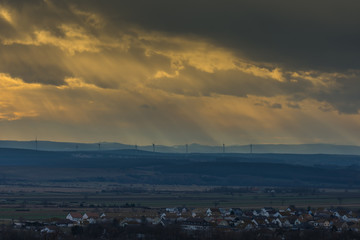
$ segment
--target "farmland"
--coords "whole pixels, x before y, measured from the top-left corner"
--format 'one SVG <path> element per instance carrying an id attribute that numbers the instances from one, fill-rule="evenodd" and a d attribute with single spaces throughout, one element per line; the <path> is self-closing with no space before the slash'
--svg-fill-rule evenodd
<path id="1" fill-rule="evenodd" d="M 135 207 L 139 208 L 156 208 L 177 207 L 200 208 L 216 207 L 248 209 L 253 208 L 260 208 L 265 206 L 277 208 L 285 208 L 291 204 L 301 208 L 316 207 L 326 207 L 337 206 L 356 209 L 360 208 L 360 191 L 354 190 L 337 190 L 325 189 L 304 191 L 304 189 L 278 188 L 221 188 L 210 186 L 205 188 L 200 186 L 178 186 L 169 191 L 172 186 L 130 185 L 106 185 L 94 182 L 73 188 L 66 186 L 52 186 L 32 187 L 26 190 L 25 186 L 11 186 L 11 191 L 5 185 L 1 186 L 0 201 L 0 219 L 6 220 L 23 218 L 33 220 L 55 218 L 64 218 L 68 212 L 73 211 L 83 212 L 90 211 L 116 212 L 118 209 Z"/>

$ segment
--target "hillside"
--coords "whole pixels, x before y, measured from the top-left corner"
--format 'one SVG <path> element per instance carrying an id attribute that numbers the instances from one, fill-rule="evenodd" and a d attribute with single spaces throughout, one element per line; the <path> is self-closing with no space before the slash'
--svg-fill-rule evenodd
<path id="1" fill-rule="evenodd" d="M 100 181 L 125 183 L 204 185 L 253 186 L 300 186 L 323 187 L 360 187 L 360 156 L 348 155 L 321 155 L 277 154 L 198 154 L 155 153 L 144 151 L 127 150 L 107 151 L 76 151 L 72 152 L 56 151 L 39 151 L 19 149 L 0 149 L 0 174 L 2 182 L 17 181 L 50 181 L 54 182 Z"/>

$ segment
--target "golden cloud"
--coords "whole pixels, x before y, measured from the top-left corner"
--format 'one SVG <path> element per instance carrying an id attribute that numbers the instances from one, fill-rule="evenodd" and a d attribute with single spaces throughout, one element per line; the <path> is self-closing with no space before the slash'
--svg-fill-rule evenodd
<path id="1" fill-rule="evenodd" d="M 0 18 L 4 19 L 6 21 L 11 24 L 15 23 L 14 22 L 13 16 L 12 15 L 10 11 L 5 8 L 5 7 L 0 5 Z"/>

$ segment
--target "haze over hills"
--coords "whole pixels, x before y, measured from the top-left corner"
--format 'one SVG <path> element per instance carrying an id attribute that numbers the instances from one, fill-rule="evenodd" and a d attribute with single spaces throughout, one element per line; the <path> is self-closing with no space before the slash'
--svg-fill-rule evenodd
<path id="1" fill-rule="evenodd" d="M 99 147 L 99 143 L 87 143 L 65 142 L 43 141 L 38 141 L 36 146 L 36 141 L 4 141 L 0 141 L 0 148 L 35 149 L 46 151 L 73 151 L 77 150 L 82 151 L 113 150 L 135 149 L 135 145 L 131 145 L 112 142 L 101 142 Z M 360 146 L 348 145 L 320 144 L 253 144 L 252 147 L 253 153 L 278 153 L 301 154 L 333 154 L 356 155 L 360 155 Z M 222 146 L 212 146 L 193 143 L 188 145 L 188 153 L 222 153 L 223 149 Z M 180 145 L 168 146 L 160 145 L 155 145 L 155 152 L 172 153 L 186 153 L 186 145 Z M 250 153 L 250 145 L 232 145 L 225 148 L 226 153 Z M 153 145 L 146 145 L 144 146 L 137 146 L 139 150 L 149 151 L 153 151 Z"/>
<path id="2" fill-rule="evenodd" d="M 37 151 L 33 150 L 0 148 L 0 183 L 7 184 L 17 182 L 23 184 L 42 182 L 46 181 L 53 182 L 89 182 L 96 181 L 112 183 L 131 184 L 187 185 L 230 186 L 277 186 L 300 187 L 355 188 L 360 187 L 360 156 L 354 155 L 306 154 L 286 154 L 212 153 L 165 153 L 128 149 L 120 150 L 86 151 Z"/>
<path id="3" fill-rule="evenodd" d="M 136 151 L 135 146 L 117 143 L 79 143 L 40 141 L 0 141 L 0 183 L 25 182 L 35 184 L 39 181 L 60 182 L 87 182 L 98 181 L 112 183 L 130 184 L 203 185 L 213 186 L 217 185 L 226 186 L 269 186 L 347 188 L 358 188 L 360 184 L 360 147 L 322 144 L 292 145 L 253 145 L 253 153 L 250 153 L 250 145 L 240 146 L 230 146 L 225 148 L 226 152 L 222 152 L 222 146 L 208 146 L 196 144 L 189 144 L 187 154 L 185 145 L 169 146 L 155 146 L 155 153 L 152 145 L 138 146 Z"/>

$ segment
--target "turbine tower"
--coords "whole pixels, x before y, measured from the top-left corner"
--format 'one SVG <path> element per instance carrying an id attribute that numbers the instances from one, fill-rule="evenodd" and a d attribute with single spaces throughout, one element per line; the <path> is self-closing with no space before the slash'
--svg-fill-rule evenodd
<path id="1" fill-rule="evenodd" d="M 35 150 L 38 151 L 38 142 L 37 137 L 36 135 L 35 142 Z"/>
<path id="2" fill-rule="evenodd" d="M 222 148 L 223 154 L 225 154 L 225 146 L 224 142 Z"/>
<path id="3" fill-rule="evenodd" d="M 153 142 L 152 146 L 153 148 L 153 152 L 155 152 L 155 144 Z"/>

